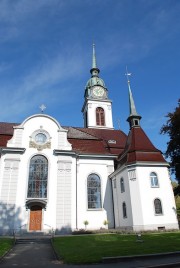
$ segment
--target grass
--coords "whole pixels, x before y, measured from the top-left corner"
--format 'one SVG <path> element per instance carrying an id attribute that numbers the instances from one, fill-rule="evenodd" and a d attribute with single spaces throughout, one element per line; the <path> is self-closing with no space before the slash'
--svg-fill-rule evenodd
<path id="1" fill-rule="evenodd" d="M 143 242 L 137 242 L 136 235 L 109 234 L 84 235 L 80 236 L 74 236 L 58 237 L 54 238 L 53 243 L 56 252 L 60 259 L 61 259 L 66 263 L 80 264 L 87 263 L 97 263 L 102 261 L 102 257 L 111 257 L 120 256 L 137 255 L 178 251 L 180 250 L 180 232 L 172 233 L 162 233 L 146 234 L 142 235 Z"/>
<path id="2" fill-rule="evenodd" d="M 2 256 L 12 247 L 13 243 L 13 239 L 9 238 L 0 238 L 0 257 Z"/>

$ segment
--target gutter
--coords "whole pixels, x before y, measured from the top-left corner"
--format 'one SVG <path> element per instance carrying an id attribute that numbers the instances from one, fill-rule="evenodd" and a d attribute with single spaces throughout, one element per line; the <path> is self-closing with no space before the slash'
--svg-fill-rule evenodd
<path id="1" fill-rule="evenodd" d="M 90 158 L 103 159 L 107 159 L 112 160 L 116 159 L 118 155 L 106 155 L 88 154 L 78 153 L 74 151 L 70 151 L 57 149 L 53 149 L 55 150 L 53 151 L 55 155 L 61 155 L 72 156 L 80 158 L 87 158 L 85 159 Z"/>

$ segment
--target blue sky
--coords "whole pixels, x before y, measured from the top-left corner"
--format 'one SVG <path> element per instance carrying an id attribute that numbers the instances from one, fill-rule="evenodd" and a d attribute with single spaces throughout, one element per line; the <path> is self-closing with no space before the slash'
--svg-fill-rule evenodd
<path id="1" fill-rule="evenodd" d="M 97 64 L 101 71 L 100 75 L 104 80 L 109 91 L 109 96 L 113 101 L 113 110 L 114 126 L 118 129 L 118 120 L 120 120 L 120 128 L 127 134 L 130 127 L 126 121 L 129 114 L 128 99 L 128 89 L 125 74 L 126 64 L 132 73 L 131 86 L 138 113 L 142 116 L 141 125 L 152 141 L 160 149 L 165 152 L 167 137 L 159 134 L 160 128 L 166 121 L 165 115 L 176 108 L 180 90 L 180 0 L 45 0 L 0 0 L 0 122 L 21 122 L 27 117 L 40 111 L 39 106 L 43 103 L 47 106 L 46 113 L 56 118 L 62 126 L 83 126 L 83 118 L 81 112 L 84 99 L 84 91 L 85 85 L 90 76 L 89 71 L 91 67 L 92 55 L 92 44 L 94 40 L 96 47 Z"/>

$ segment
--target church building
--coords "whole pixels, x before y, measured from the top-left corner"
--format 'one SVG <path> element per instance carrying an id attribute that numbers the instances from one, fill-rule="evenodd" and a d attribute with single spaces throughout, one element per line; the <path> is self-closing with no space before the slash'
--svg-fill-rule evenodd
<path id="1" fill-rule="evenodd" d="M 95 48 L 93 44 L 92 67 L 90 71 L 91 76 L 86 85 L 82 110 L 84 121 L 84 127 L 64 127 L 54 118 L 44 113 L 35 114 L 27 118 L 21 123 L 0 122 L 0 234 L 7 234 L 15 232 L 32 232 L 39 231 L 49 233 L 53 230 L 57 233 L 65 233 L 86 228 L 87 223 L 87 229 L 96 230 L 103 228 L 140 231 L 149 230 L 178 229 L 176 209 L 168 168 L 168 164 L 163 157 L 161 152 L 151 142 L 140 125 L 141 116 L 137 113 L 128 78 L 129 102 L 130 113 L 127 120 L 130 127 L 128 135 L 121 131 L 113 128 L 112 102 L 109 98 L 109 92 L 103 80 L 99 75 L 100 71 L 96 63 Z"/>

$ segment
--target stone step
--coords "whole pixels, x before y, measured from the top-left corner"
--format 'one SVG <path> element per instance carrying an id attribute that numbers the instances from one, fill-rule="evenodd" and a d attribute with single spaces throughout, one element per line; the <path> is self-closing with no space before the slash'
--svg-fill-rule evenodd
<path id="1" fill-rule="evenodd" d="M 15 243 L 18 244 L 47 244 L 51 243 L 51 238 L 49 237 L 30 237 L 32 238 L 28 237 L 24 238 L 26 237 L 22 238 L 16 238 L 16 239 Z"/>
<path id="2" fill-rule="evenodd" d="M 18 233 L 17 231 L 16 235 L 19 236 L 24 237 L 25 236 L 29 237 L 40 236 L 51 236 L 49 234 L 42 232 L 38 231 L 40 232 L 25 232 L 19 233 L 21 232 Z"/>

